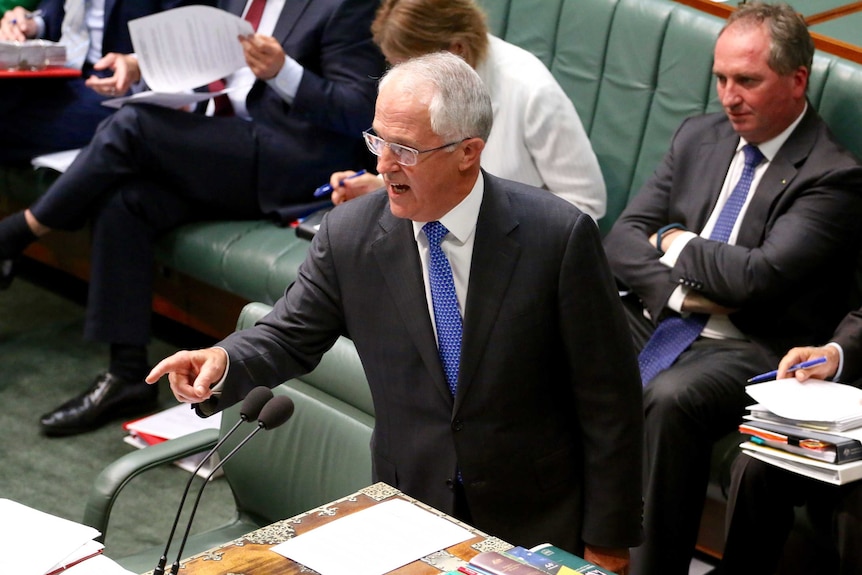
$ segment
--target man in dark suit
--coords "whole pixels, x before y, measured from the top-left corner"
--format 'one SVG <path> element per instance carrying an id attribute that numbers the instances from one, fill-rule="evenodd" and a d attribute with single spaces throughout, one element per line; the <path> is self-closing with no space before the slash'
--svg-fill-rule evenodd
<path id="1" fill-rule="evenodd" d="M 0 165 L 27 164 L 32 157 L 52 152 L 83 147 L 89 142 L 99 123 L 115 110 L 101 105 L 106 98 L 124 94 L 141 78 L 128 30 L 128 21 L 186 4 L 214 4 L 214 0 L 185 1 L 181 0 L 103 0 L 99 2 L 88 2 L 82 21 L 78 25 L 89 40 L 74 67 L 81 67 L 81 78 L 38 78 L 4 79 L 0 99 Z M 22 40 L 32 38 L 61 41 L 65 16 L 64 0 L 43 0 L 39 5 L 39 16 L 20 7 L 7 11 L 0 22 L 0 40 Z"/>
<path id="2" fill-rule="evenodd" d="M 803 20 L 787 5 L 774 6 L 749 2 L 734 12 L 716 42 L 713 71 L 724 112 L 690 119 L 680 126 L 662 163 L 616 222 L 604 242 L 613 273 L 625 292 L 644 385 L 646 452 L 645 542 L 633 555 L 633 574 L 687 574 L 695 543 L 708 479 L 712 442 L 735 429 L 749 401 L 744 390 L 746 379 L 774 367 L 784 350 L 794 344 L 822 341 L 848 309 L 862 209 L 862 168 L 854 157 L 838 145 L 805 97 L 814 47 Z"/>
<path id="3" fill-rule="evenodd" d="M 492 123 L 490 100 L 479 76 L 457 55 L 438 53 L 399 64 L 381 82 L 372 131 L 365 132 L 368 147 L 379 156 L 377 167 L 387 188 L 334 208 L 325 218 L 296 281 L 257 327 L 233 334 L 214 348 L 176 354 L 157 365 L 146 380 L 152 383 L 167 372 L 178 400 L 195 403 L 203 414 L 237 403 L 256 384 L 273 386 L 312 369 L 341 333 L 354 341 L 370 383 L 377 418 L 372 445 L 374 481 L 384 481 L 425 502 L 515 544 L 530 546 L 547 540 L 616 571 L 624 572 L 630 547 L 640 542 L 641 398 L 631 341 L 595 225 L 588 215 L 547 192 L 480 172 L 480 154 Z M 445 237 L 439 245 L 430 241 L 437 229 Z M 440 265 L 449 270 L 447 281 L 440 283 Z"/>
<path id="4" fill-rule="evenodd" d="M 369 27 L 377 5 L 375 0 L 303 0 L 265 5 L 256 35 L 241 39 L 249 67 L 227 79 L 228 85 L 241 83 L 237 76 L 247 75 L 250 87 L 231 93 L 234 116 L 212 117 L 148 105 L 126 105 L 105 122 L 72 165 L 30 209 L 0 221 L 0 258 L 13 258 L 34 238 L 53 229 L 77 229 L 93 219 L 90 287 L 84 336 L 111 345 L 110 367 L 86 391 L 41 418 L 42 429 L 48 435 L 66 435 L 86 431 L 115 418 L 151 410 L 155 406 L 157 389 L 142 383 L 151 366 L 145 357 L 149 331 L 154 240 L 160 235 L 186 222 L 207 219 L 291 218 L 313 198 L 313 191 L 335 168 L 348 162 L 368 162 L 368 155 L 359 133 L 373 118 L 376 79 L 383 73 L 383 58 L 372 42 Z M 241 15 L 246 3 L 234 0 L 227 7 Z"/>
<path id="5" fill-rule="evenodd" d="M 862 481 L 836 486 L 797 474 L 742 454 L 733 463 L 728 503 L 726 542 L 720 568 L 722 573 L 736 573 L 747 571 L 762 573 L 775 573 L 785 555 L 785 546 L 795 522 L 795 507 L 805 505 L 808 516 L 816 530 L 824 535 L 819 539 L 832 542 L 836 554 L 825 554 L 813 544 L 809 548 L 818 550 L 813 558 L 822 573 L 841 575 L 856 575 L 862 571 Z M 810 378 L 840 381 L 858 384 L 862 376 L 862 310 L 857 310 L 847 315 L 836 330 L 829 344 L 818 347 L 797 347 L 788 351 L 779 364 L 777 379 L 788 377 L 787 369 L 792 365 L 824 356 L 828 361 L 814 367 L 795 371 L 793 377 L 802 382 Z"/>

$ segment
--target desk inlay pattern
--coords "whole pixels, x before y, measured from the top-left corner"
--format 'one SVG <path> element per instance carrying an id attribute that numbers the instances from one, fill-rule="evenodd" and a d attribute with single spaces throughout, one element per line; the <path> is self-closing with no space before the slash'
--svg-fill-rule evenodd
<path id="1" fill-rule="evenodd" d="M 414 499 L 383 483 L 377 483 L 346 497 L 254 531 L 242 537 L 187 559 L 180 564 L 179 575 L 288 575 L 311 574 L 315 572 L 270 550 L 273 546 L 339 518 L 370 507 L 380 502 L 397 497 L 413 503 L 434 514 L 454 522 L 475 534 L 473 538 L 418 560 L 392 572 L 398 575 L 438 575 L 462 564 L 480 552 L 506 550 L 512 545 L 486 534 Z"/>

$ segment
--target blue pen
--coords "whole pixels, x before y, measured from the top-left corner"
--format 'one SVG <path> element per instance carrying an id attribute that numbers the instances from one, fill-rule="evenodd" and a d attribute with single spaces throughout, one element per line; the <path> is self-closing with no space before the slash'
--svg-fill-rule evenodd
<path id="1" fill-rule="evenodd" d="M 36 10 L 25 14 L 25 19 L 29 20 L 42 16 L 42 12 L 41 8 Z M 16 25 L 18 21 L 16 20 L 18 19 L 12 19 L 11 21 L 11 25 Z"/>
<path id="2" fill-rule="evenodd" d="M 332 186 L 328 183 L 317 188 L 314 192 L 314 197 L 319 197 L 323 196 L 332 192 L 333 190 Z M 340 181 L 340 185 L 347 179 L 351 179 L 362 175 L 366 173 L 366 169 L 362 169 L 354 174 L 345 178 Z"/>
<path id="3" fill-rule="evenodd" d="M 818 365 L 827 361 L 826 357 L 820 357 L 811 360 L 790 366 L 787 370 L 787 373 L 800 369 L 804 369 Z M 756 383 L 773 379 L 777 376 L 778 372 L 776 369 L 772 371 L 749 378 L 748 383 Z"/>

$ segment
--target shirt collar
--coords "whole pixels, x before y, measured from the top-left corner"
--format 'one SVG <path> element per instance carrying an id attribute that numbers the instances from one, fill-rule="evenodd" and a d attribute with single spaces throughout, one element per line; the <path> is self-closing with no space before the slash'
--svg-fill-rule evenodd
<path id="1" fill-rule="evenodd" d="M 806 100 L 805 106 L 799 116 L 781 133 L 772 139 L 757 145 L 757 147 L 761 152 L 767 161 L 771 161 L 775 156 L 805 115 L 808 108 L 808 104 Z M 743 146 L 748 143 L 741 137 L 737 147 L 737 151 L 741 150 Z"/>
<path id="2" fill-rule="evenodd" d="M 438 220 L 460 244 L 464 244 L 472 235 L 475 230 L 484 193 L 484 178 L 481 170 L 470 193 L 456 206 Z M 417 240 L 425 222 L 412 221 L 414 236 Z"/>

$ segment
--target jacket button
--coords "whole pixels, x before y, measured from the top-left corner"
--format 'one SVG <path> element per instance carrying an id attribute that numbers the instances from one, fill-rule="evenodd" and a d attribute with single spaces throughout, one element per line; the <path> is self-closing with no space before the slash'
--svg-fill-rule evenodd
<path id="1" fill-rule="evenodd" d="M 452 424 L 452 429 L 457 432 L 462 430 L 463 428 L 463 424 L 462 420 L 458 419 L 456 419 Z"/>
<path id="2" fill-rule="evenodd" d="M 445 481 L 447 488 L 452 489 L 454 488 L 454 483 L 453 479 L 449 478 Z"/>

